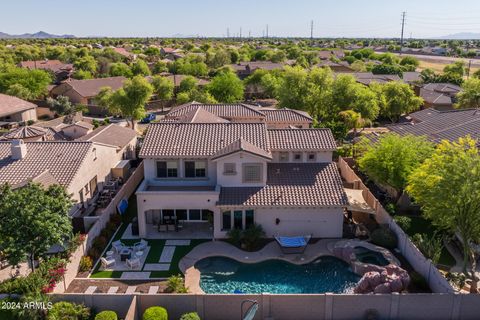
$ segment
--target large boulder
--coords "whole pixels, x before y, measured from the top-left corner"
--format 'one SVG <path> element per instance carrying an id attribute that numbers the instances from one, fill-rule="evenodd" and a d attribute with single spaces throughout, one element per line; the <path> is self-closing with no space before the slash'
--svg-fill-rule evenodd
<path id="1" fill-rule="evenodd" d="M 389 283 L 384 283 L 379 285 L 374 288 L 374 293 L 377 294 L 388 294 L 392 292 Z"/>

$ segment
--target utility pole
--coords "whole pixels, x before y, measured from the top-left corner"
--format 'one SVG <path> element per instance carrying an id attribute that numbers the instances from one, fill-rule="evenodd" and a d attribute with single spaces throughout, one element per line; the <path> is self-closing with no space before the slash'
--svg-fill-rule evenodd
<path id="1" fill-rule="evenodd" d="M 404 33 L 404 29 L 406 13 L 405 11 L 403 12 L 402 13 L 402 23 L 401 34 L 401 38 L 400 45 L 401 47 L 400 52 L 403 46 Z"/>
<path id="2" fill-rule="evenodd" d="M 310 29 L 310 37 L 312 44 L 313 42 L 313 32 L 314 22 L 315 21 L 311 20 Z"/>
<path id="3" fill-rule="evenodd" d="M 469 62 L 467 72 L 467 79 L 469 79 L 471 67 L 472 60 L 469 60 Z"/>
<path id="4" fill-rule="evenodd" d="M 269 27 L 267 23 L 266 28 L 266 37 L 268 40 L 269 34 Z"/>
<path id="5" fill-rule="evenodd" d="M 251 37 L 251 31 L 249 29 L 248 36 L 249 40 Z"/>
<path id="6" fill-rule="evenodd" d="M 242 37 L 242 29 L 240 26 L 240 31 L 239 36 L 240 40 Z"/>
<path id="7" fill-rule="evenodd" d="M 227 38 L 230 38 L 229 28 L 227 26 Z"/>

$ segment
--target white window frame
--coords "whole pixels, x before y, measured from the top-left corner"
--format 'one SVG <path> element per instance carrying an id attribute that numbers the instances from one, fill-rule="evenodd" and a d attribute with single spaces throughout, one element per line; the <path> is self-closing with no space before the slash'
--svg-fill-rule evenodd
<path id="1" fill-rule="evenodd" d="M 242 179 L 243 183 L 259 183 L 263 181 L 263 164 L 261 163 L 244 163 L 242 166 Z M 258 178 L 254 180 L 247 179 L 246 175 L 247 171 L 247 167 L 259 167 Z"/>
<path id="2" fill-rule="evenodd" d="M 223 170 L 223 175 L 235 175 L 237 174 L 236 167 L 236 163 L 224 163 Z M 227 167 L 230 166 L 230 168 Z M 231 170 L 228 170 L 229 169 Z"/>
<path id="3" fill-rule="evenodd" d="M 289 152 L 279 152 L 279 161 L 282 162 L 289 162 Z M 286 156 L 287 157 L 283 159 L 282 156 Z"/>

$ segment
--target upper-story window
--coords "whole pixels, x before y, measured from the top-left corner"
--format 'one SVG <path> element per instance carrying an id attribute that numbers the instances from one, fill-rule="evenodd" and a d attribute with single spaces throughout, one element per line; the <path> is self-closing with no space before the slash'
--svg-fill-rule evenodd
<path id="1" fill-rule="evenodd" d="M 226 175 L 236 175 L 236 164 L 234 163 L 224 163 L 224 170 L 223 174 Z"/>
<path id="2" fill-rule="evenodd" d="M 263 165 L 260 163 L 254 163 L 250 164 L 244 164 L 243 167 L 243 182 L 247 183 L 260 182 L 262 181 L 262 169 Z"/>
<path id="3" fill-rule="evenodd" d="M 178 177 L 178 162 L 176 161 L 158 161 L 156 162 L 157 170 L 157 177 L 160 178 L 174 178 Z"/>
<path id="4" fill-rule="evenodd" d="M 302 154 L 300 153 L 294 153 L 293 157 L 294 161 L 302 161 Z"/>
<path id="5" fill-rule="evenodd" d="M 202 160 L 200 161 L 186 161 L 184 162 L 185 168 L 185 177 L 188 178 L 197 178 L 206 177 L 206 161 Z"/>
<path id="6" fill-rule="evenodd" d="M 307 159 L 309 160 L 307 161 L 315 161 L 316 159 L 316 154 L 314 153 L 308 153 Z"/>
<path id="7" fill-rule="evenodd" d="M 287 152 L 280 152 L 279 155 L 279 161 L 282 162 L 288 162 L 289 160 L 289 153 Z"/>

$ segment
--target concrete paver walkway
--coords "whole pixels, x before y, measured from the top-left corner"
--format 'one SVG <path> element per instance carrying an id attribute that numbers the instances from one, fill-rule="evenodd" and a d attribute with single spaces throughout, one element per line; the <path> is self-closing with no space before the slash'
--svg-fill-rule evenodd
<path id="1" fill-rule="evenodd" d="M 163 250 L 161 254 L 159 262 L 162 263 L 169 263 L 172 261 L 174 254 L 175 250 L 175 246 L 164 246 Z"/>
<path id="2" fill-rule="evenodd" d="M 91 294 L 95 292 L 97 288 L 97 286 L 90 286 L 85 290 L 85 294 Z"/>
<path id="3" fill-rule="evenodd" d="M 150 276 L 150 272 L 123 272 L 120 278 L 121 279 L 139 280 L 148 279 Z"/>
<path id="4" fill-rule="evenodd" d="M 119 288 L 118 286 L 114 286 L 109 288 L 107 293 L 109 294 L 113 294 L 117 293 L 117 292 Z"/>
<path id="5" fill-rule="evenodd" d="M 128 286 L 126 290 L 125 294 L 131 294 L 135 293 L 135 292 L 137 288 L 136 286 Z"/>

